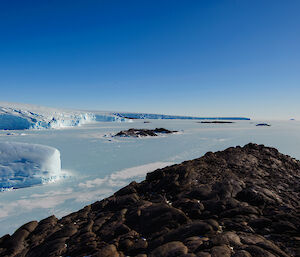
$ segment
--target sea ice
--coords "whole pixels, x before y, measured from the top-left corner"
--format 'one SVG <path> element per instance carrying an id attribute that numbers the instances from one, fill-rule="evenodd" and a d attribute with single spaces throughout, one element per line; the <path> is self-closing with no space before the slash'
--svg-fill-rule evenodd
<path id="1" fill-rule="evenodd" d="M 26 187 L 51 181 L 60 177 L 61 173 L 61 166 L 60 153 L 56 148 L 35 144 L 11 142 L 0 142 L 0 191 L 8 190 L 12 188 L 17 188 Z"/>

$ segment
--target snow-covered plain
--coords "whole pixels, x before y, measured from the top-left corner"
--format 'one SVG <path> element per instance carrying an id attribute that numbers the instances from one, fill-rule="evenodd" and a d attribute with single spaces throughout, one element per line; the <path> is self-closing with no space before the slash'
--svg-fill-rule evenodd
<path id="1" fill-rule="evenodd" d="M 0 191 L 4 191 L 12 189 L 20 188 L 54 181 L 62 176 L 61 167 L 60 152 L 55 148 L 42 145 L 16 142 L 0 142 Z"/>

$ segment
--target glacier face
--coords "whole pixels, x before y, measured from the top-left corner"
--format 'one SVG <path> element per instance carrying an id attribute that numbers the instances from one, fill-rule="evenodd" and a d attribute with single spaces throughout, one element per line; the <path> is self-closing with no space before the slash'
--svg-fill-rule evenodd
<path id="1" fill-rule="evenodd" d="M 10 114 L 6 113 L 1 114 L 0 112 L 0 129 L 14 130 L 18 130 L 29 129 L 32 125 L 32 124 L 28 119 Z"/>
<path id="2" fill-rule="evenodd" d="M 20 104 L 0 102 L 0 130 L 12 130 L 35 129 L 55 129 L 59 128 L 79 126 L 85 124 L 95 122 L 115 121 L 119 122 L 123 121 L 127 121 L 128 119 L 115 115 L 111 113 L 89 112 L 73 110 L 65 110 L 45 107 L 25 104 Z"/>
<path id="3" fill-rule="evenodd" d="M 125 118 L 130 119 L 171 119 L 190 120 L 250 120 L 250 118 L 242 117 L 197 117 L 189 116 L 171 115 L 159 114 L 139 113 L 126 113 L 120 112 L 122 113 L 114 113 L 116 116 Z"/>
<path id="4" fill-rule="evenodd" d="M 60 153 L 56 148 L 35 144 L 11 142 L 0 142 L 0 191 L 4 191 L 13 188 L 18 188 L 31 186 L 55 180 L 61 176 L 61 166 Z"/>
<path id="5" fill-rule="evenodd" d="M 95 121 L 100 122 L 130 122 L 131 120 L 124 117 L 119 116 L 114 114 L 106 113 L 100 114 L 96 112 L 95 114 L 94 112 Z"/>

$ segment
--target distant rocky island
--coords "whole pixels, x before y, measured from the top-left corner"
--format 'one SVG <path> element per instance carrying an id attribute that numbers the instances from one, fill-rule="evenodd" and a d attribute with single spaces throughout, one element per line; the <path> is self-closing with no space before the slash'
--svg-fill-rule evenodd
<path id="1" fill-rule="evenodd" d="M 211 124 L 230 124 L 235 122 L 229 121 L 200 121 L 202 122 L 198 122 L 196 123 Z"/>
<path id="2" fill-rule="evenodd" d="M 179 131 L 172 131 L 164 128 L 146 129 L 138 129 L 130 128 L 130 129 L 118 132 L 115 136 L 120 137 L 138 137 L 153 136 L 157 136 L 160 134 L 170 134 L 178 132 Z"/>
<path id="3" fill-rule="evenodd" d="M 255 125 L 258 126 L 269 126 L 267 127 L 272 126 L 270 124 L 266 123 L 259 123 Z"/>
<path id="4" fill-rule="evenodd" d="M 0 256 L 18 256 L 35 257 L 58 256 L 138 257 L 269 257 L 277 257 L 300 256 L 300 162 L 286 155 L 279 153 L 276 149 L 254 144 L 249 144 L 243 147 L 232 147 L 220 152 L 208 152 L 203 157 L 171 166 L 148 173 L 146 179 L 140 183 L 133 182 L 110 197 L 94 203 L 61 219 L 51 216 L 39 222 L 33 221 L 22 226 L 12 235 L 6 235 L 0 238 Z"/>

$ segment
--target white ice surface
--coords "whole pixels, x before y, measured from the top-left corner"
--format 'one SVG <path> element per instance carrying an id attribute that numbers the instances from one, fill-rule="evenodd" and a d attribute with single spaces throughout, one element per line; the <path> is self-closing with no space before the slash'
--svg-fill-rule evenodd
<path id="1" fill-rule="evenodd" d="M 9 142 L 0 142 L 0 192 L 12 188 L 21 188 L 56 180 L 61 174 L 61 167 L 60 152 L 55 148 L 42 145 L 25 143 Z"/>

